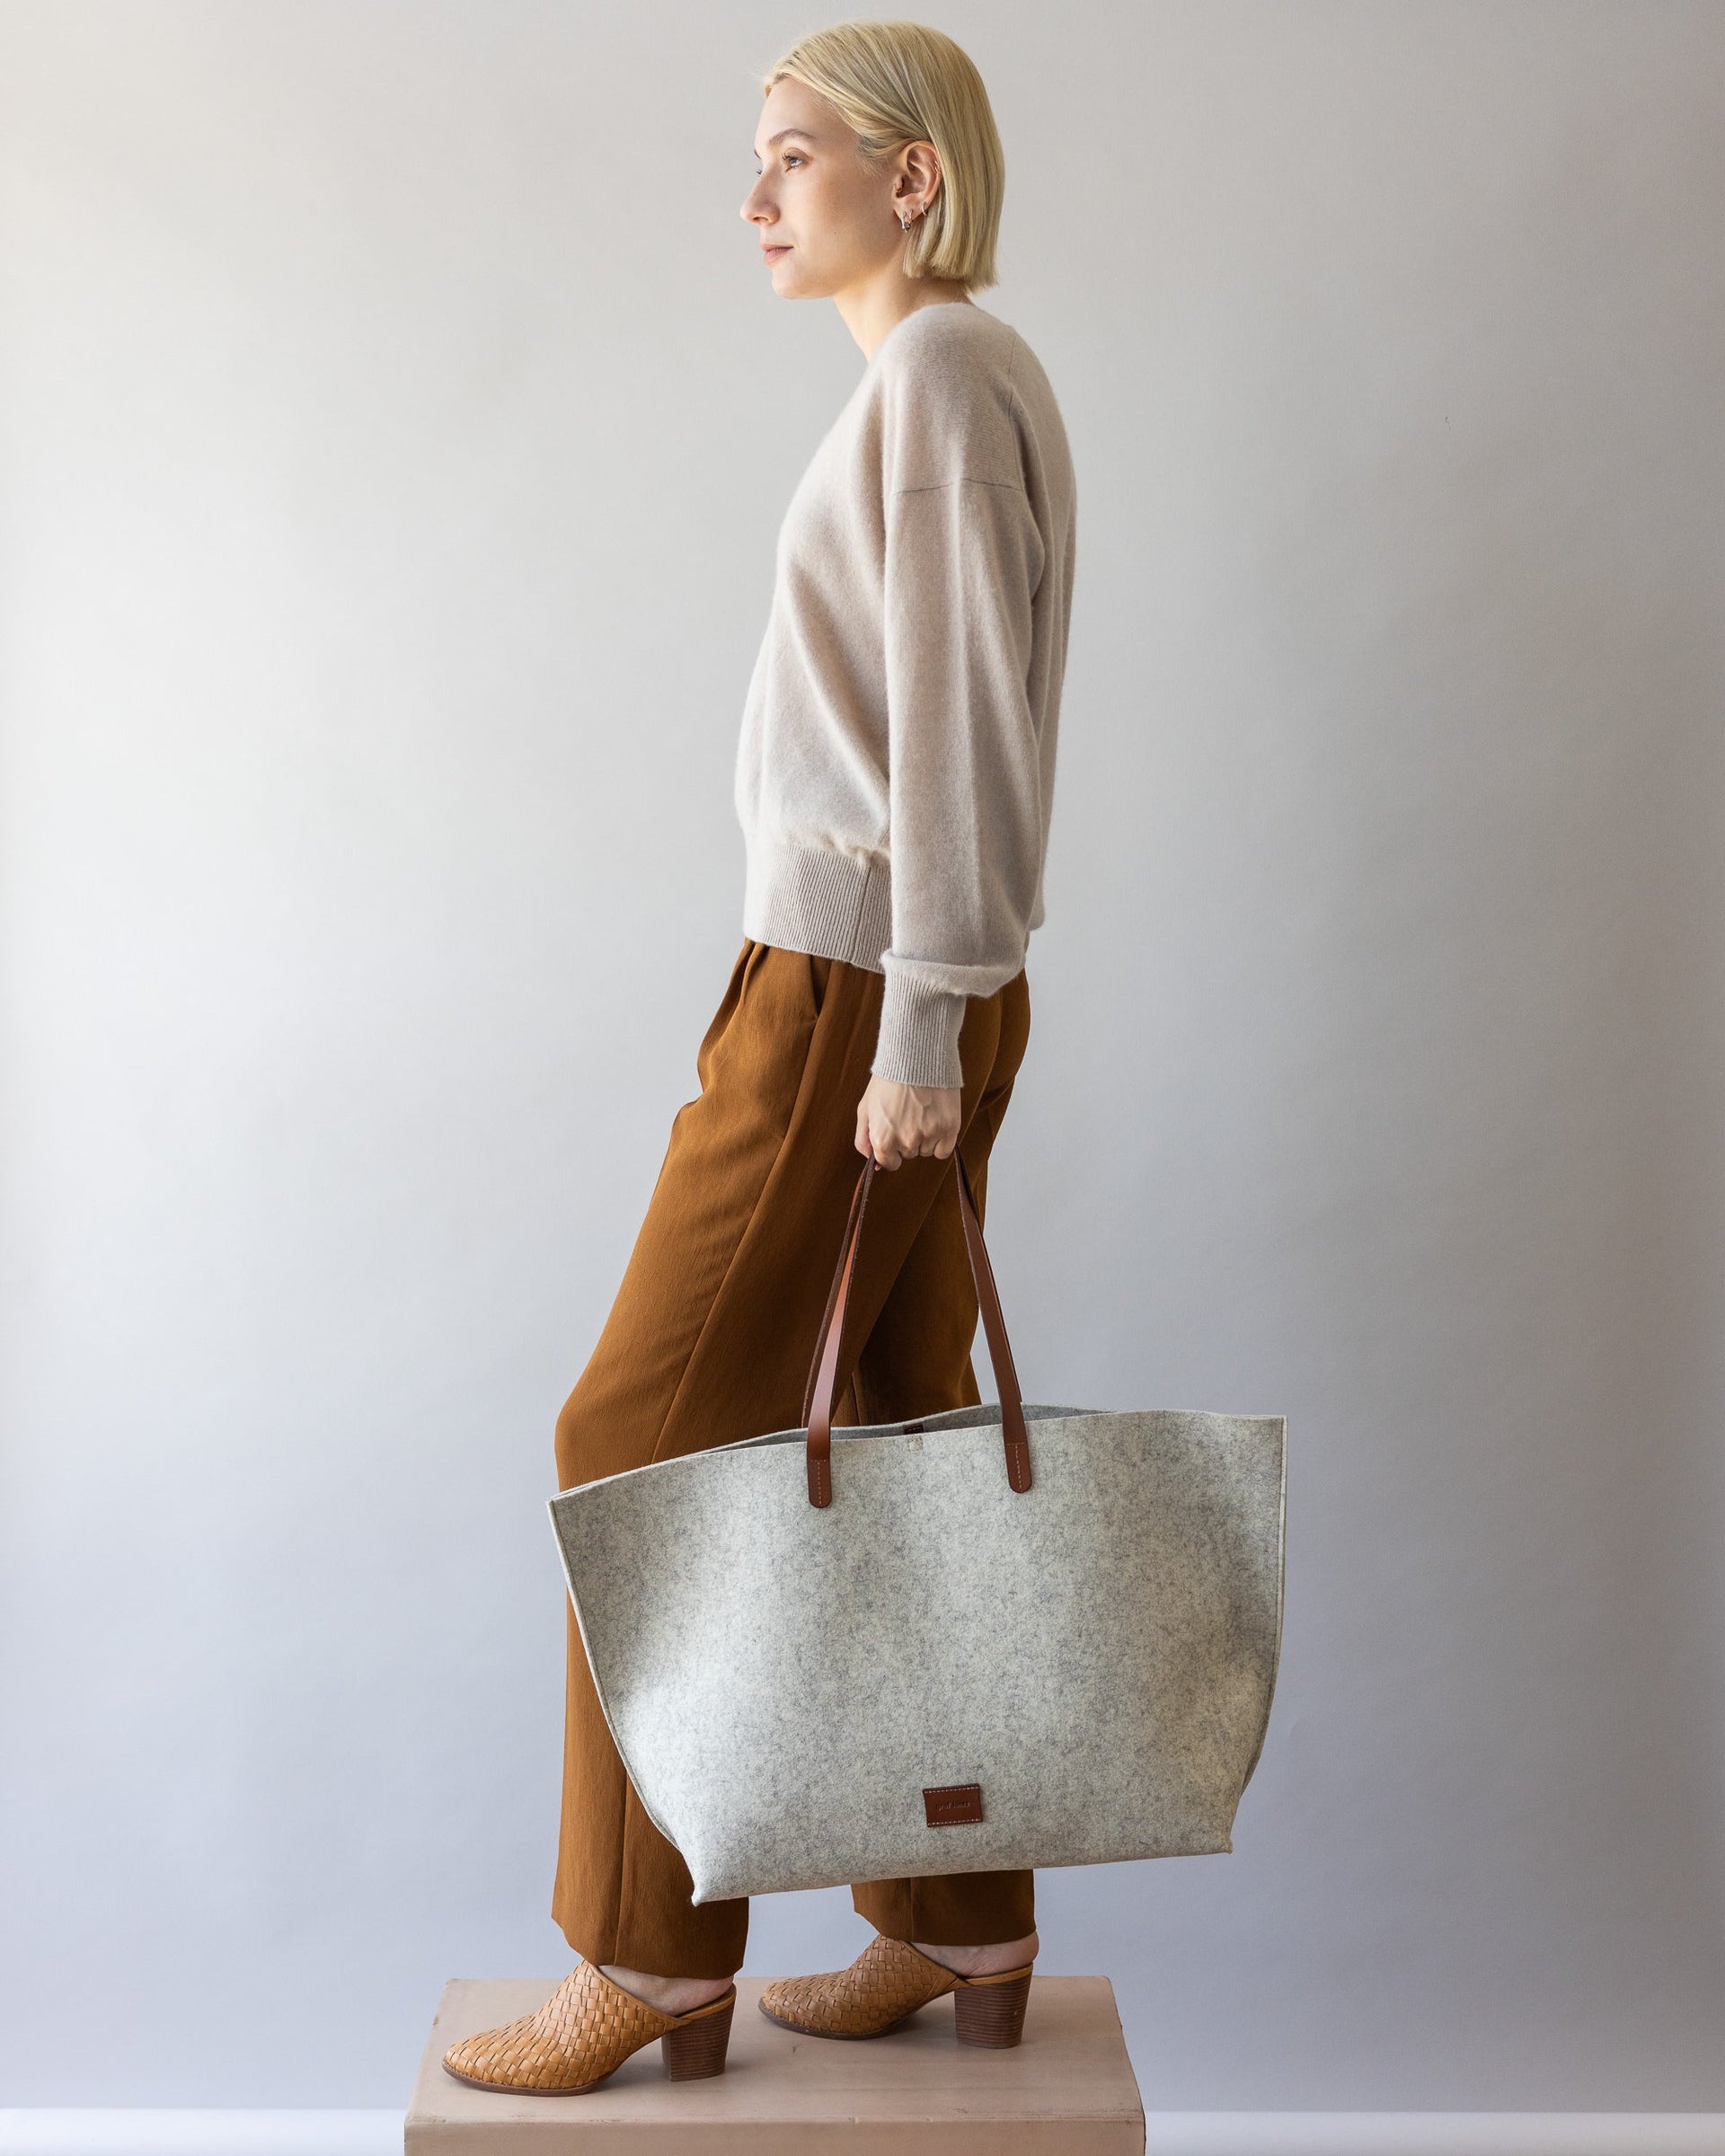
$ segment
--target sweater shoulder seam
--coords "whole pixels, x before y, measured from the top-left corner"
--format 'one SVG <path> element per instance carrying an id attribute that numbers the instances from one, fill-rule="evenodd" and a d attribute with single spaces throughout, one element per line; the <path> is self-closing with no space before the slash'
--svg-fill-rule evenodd
<path id="1" fill-rule="evenodd" d="M 972 485 L 994 487 L 1016 493 L 1028 494 L 1022 481 L 988 479 L 967 474 L 960 474 L 942 482 L 900 487 L 893 490 L 893 499 L 910 494 L 933 491 L 943 491 L 955 486 Z"/>

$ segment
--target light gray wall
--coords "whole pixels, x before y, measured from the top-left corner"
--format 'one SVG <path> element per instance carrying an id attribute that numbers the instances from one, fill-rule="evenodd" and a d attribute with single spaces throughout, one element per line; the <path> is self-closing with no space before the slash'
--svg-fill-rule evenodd
<path id="1" fill-rule="evenodd" d="M 545 1515 L 553 1417 L 601 1325 L 742 931 L 730 760 L 785 499 L 862 362 L 832 307 L 775 303 L 740 221 L 761 66 L 818 16 L 783 7 L 38 0 L 5 11 L 0 505 L 4 604 L 4 2081 L 8 2104 L 387 2105 L 400 2101 L 447 1975 L 561 1973 L 571 1958 L 549 1916 L 561 1736 L 562 1588 Z M 1152 2107 L 1724 2107 L 1721 1490 L 1722 358 L 1725 13 L 1718 4 L 1297 4 L 943 8 L 991 85 L 1011 164 L 1001 286 L 983 296 L 1038 349 L 1068 415 L 1083 512 L 1047 924 L 1031 945 L 1034 1039 L 991 1180 L 990 1241 L 1031 1396 L 1287 1413 L 1291 1455 L 1286 1654 L 1271 1732 L 1227 1858 L 1043 1876 L 1044 1968 L 1113 1975 Z M 750 1971 L 837 1966 L 865 1936 L 843 1892 L 757 1902 Z"/>

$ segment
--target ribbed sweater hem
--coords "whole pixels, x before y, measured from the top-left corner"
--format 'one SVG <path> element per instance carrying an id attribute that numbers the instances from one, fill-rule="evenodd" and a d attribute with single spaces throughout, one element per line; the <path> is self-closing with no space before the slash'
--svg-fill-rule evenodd
<path id="1" fill-rule="evenodd" d="M 891 940 L 890 870 L 886 859 L 857 857 L 828 847 L 757 841 L 748 848 L 742 933 L 755 941 L 835 959 L 883 973 L 882 956 Z"/>
<path id="2" fill-rule="evenodd" d="M 880 1030 L 871 1068 L 874 1074 L 922 1087 L 958 1087 L 963 1080 L 958 1043 L 968 998 L 962 993 L 935 988 L 882 962 L 891 939 L 890 868 L 886 859 L 844 854 L 834 848 L 757 841 L 748 848 L 742 933 L 755 941 L 838 959 L 887 976 Z"/>

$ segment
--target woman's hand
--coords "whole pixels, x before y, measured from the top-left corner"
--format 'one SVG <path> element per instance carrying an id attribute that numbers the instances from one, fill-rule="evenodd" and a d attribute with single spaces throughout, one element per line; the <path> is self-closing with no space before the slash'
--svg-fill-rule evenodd
<path id="1" fill-rule="evenodd" d="M 920 1088 L 872 1074 L 857 1108 L 856 1149 L 883 1169 L 896 1169 L 905 1160 L 928 1154 L 942 1160 L 951 1156 L 957 1141 L 960 1122 L 961 1088 Z"/>

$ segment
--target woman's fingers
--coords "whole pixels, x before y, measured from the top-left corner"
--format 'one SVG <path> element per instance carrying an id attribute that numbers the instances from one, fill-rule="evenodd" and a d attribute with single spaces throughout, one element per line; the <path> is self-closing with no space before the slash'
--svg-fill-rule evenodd
<path id="1" fill-rule="evenodd" d="M 895 1170 L 908 1159 L 929 1157 L 943 1160 L 951 1157 L 958 1139 L 960 1089 L 917 1089 L 872 1078 L 858 1107 L 856 1149 L 883 1169 Z"/>

